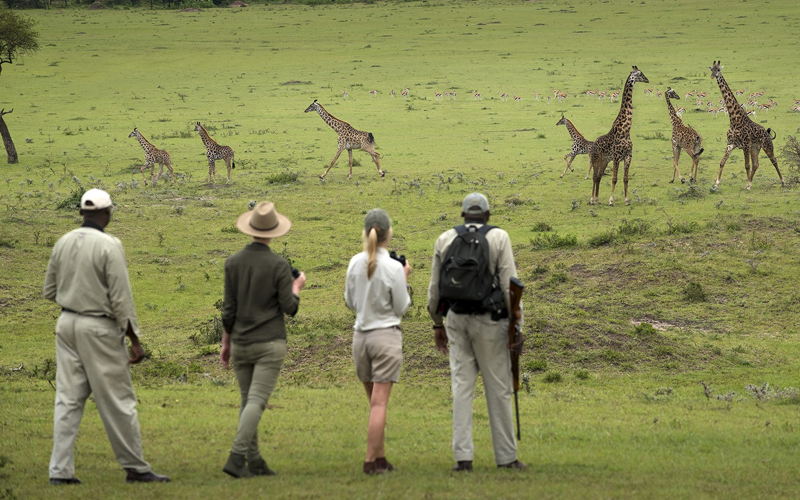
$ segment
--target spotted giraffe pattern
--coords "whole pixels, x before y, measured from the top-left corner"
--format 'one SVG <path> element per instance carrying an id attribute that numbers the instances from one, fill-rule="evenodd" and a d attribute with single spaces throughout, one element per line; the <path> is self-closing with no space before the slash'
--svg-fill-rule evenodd
<path id="1" fill-rule="evenodd" d="M 202 141 L 207 150 L 206 154 L 209 168 L 209 182 L 215 184 L 216 182 L 216 173 L 215 162 L 218 160 L 224 160 L 227 167 L 227 182 L 229 185 L 231 178 L 231 169 L 235 168 L 234 153 L 232 147 L 219 145 L 215 140 L 210 137 L 206 129 L 202 126 L 200 122 L 196 122 L 195 127 L 195 131 L 199 132 Z"/>
<path id="2" fill-rule="evenodd" d="M 348 180 L 352 177 L 353 160 L 352 149 L 361 149 L 370 154 L 377 167 L 381 178 L 383 178 L 385 174 L 380 165 L 380 156 L 374 149 L 374 137 L 372 133 L 357 130 L 348 123 L 342 120 L 336 118 L 326 111 L 323 106 L 315 100 L 305 111 L 307 113 L 315 110 L 321 117 L 338 135 L 338 150 L 327 170 L 319 177 L 323 180 L 338 159 L 342 151 L 346 149 L 349 155 L 349 169 Z"/>
<path id="3" fill-rule="evenodd" d="M 171 183 L 174 183 L 173 169 L 171 165 L 171 161 L 169 153 L 165 150 L 161 150 L 157 148 L 146 139 L 136 127 L 129 135 L 129 138 L 134 137 L 138 140 L 145 153 L 145 162 L 140 170 L 142 174 L 145 186 L 147 182 L 144 172 L 149 165 L 151 169 L 151 185 L 155 187 L 156 178 L 154 175 L 154 170 L 155 164 L 159 164 L 160 168 L 158 178 L 160 178 L 166 165 L 170 174 Z"/>
<path id="4" fill-rule="evenodd" d="M 621 102 L 621 108 L 608 134 L 598 137 L 590 151 L 590 162 L 593 172 L 593 186 L 590 201 L 592 205 L 599 202 L 599 186 L 605 170 L 609 162 L 613 162 L 612 189 L 608 205 L 613 206 L 615 186 L 617 182 L 619 162 L 624 162 L 624 192 L 626 205 L 630 204 L 628 194 L 628 178 L 633 148 L 630 133 L 632 122 L 632 101 L 634 84 L 638 82 L 649 83 L 649 79 L 634 65 L 624 87 Z"/>
<path id="5" fill-rule="evenodd" d="M 565 168 L 560 177 L 562 178 L 566 174 L 567 170 L 574 171 L 571 165 L 577 155 L 589 154 L 591 148 L 594 143 L 588 140 L 581 134 L 570 120 L 566 119 L 563 114 L 561 118 L 557 123 L 556 126 L 565 125 L 573 141 L 571 152 L 565 155 L 564 159 L 567 163 Z M 591 172 L 591 164 L 590 167 L 585 178 L 588 179 Z"/>
<path id="6" fill-rule="evenodd" d="M 691 127 L 684 125 L 680 117 L 672 105 L 670 99 L 681 100 L 676 91 L 668 87 L 664 95 L 670 116 L 672 128 L 673 171 L 673 176 L 669 183 L 674 183 L 676 173 L 682 183 L 686 182 L 679 172 L 678 165 L 682 149 L 692 158 L 692 166 L 690 172 L 690 182 L 696 182 L 700 156 L 704 150 L 702 146 L 702 137 Z"/>
<path id="7" fill-rule="evenodd" d="M 721 73 L 720 61 L 714 61 L 711 69 L 711 77 L 716 79 L 721 92 L 724 99 L 730 122 L 730 127 L 727 133 L 727 148 L 721 161 L 718 177 L 714 186 L 720 185 L 722 172 L 726 162 L 734 148 L 740 148 L 743 152 L 745 167 L 748 179 L 746 189 L 750 190 L 754 176 L 759 164 L 758 155 L 762 148 L 777 171 L 781 184 L 785 186 L 784 180 L 781 174 L 774 154 L 772 130 L 765 128 L 749 119 L 745 111 L 739 104 L 730 88 Z"/>

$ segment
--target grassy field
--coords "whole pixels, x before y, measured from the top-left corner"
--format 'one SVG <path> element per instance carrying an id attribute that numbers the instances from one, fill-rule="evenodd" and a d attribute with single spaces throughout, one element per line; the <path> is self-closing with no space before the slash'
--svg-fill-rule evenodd
<path id="1" fill-rule="evenodd" d="M 777 132 L 776 152 L 800 131 L 795 58 L 800 7 L 786 2 L 727 2 L 650 1 L 644 2 L 388 2 L 342 6 L 258 6 L 190 12 L 111 9 L 28 11 L 41 34 L 41 51 L 3 69 L 0 103 L 20 154 L 20 164 L 4 166 L 6 188 L 0 188 L 0 429 L 0 498 L 252 497 L 260 492 L 290 498 L 519 498 L 794 498 L 796 490 L 800 391 L 798 353 L 800 206 L 798 167 L 779 158 L 785 189 L 765 155 L 749 192 L 740 150 L 729 159 L 719 189 L 713 189 L 729 123 L 726 116 L 705 111 L 722 97 L 707 68 L 718 58 L 731 88 L 779 103 L 753 119 Z M 149 360 L 133 368 L 147 459 L 176 482 L 165 487 L 125 488 L 95 410 L 87 411 L 77 449 L 81 489 L 53 490 L 46 486 L 52 430 L 53 327 L 59 308 L 40 298 L 44 272 L 54 240 L 80 222 L 69 200 L 90 186 L 108 189 L 117 205 L 109 231 L 123 240 Z M 521 363 L 529 387 L 521 393 L 523 432 L 519 458 L 532 467 L 521 475 L 494 471 L 482 393 L 476 400 L 476 474 L 451 477 L 449 377 L 447 359 L 434 351 L 425 305 L 431 249 L 438 234 L 459 222 L 460 202 L 472 190 L 488 194 L 495 223 L 509 231 L 525 293 L 527 349 Z M 217 346 L 193 340 L 211 327 L 222 292 L 224 259 L 248 241 L 233 229 L 235 217 L 259 200 L 270 200 L 295 223 L 290 233 L 272 245 L 309 276 L 299 315 L 290 325 L 287 365 L 261 429 L 277 479 L 232 482 L 220 472 L 236 425 L 236 382 L 216 362 Z M 411 260 L 414 303 L 404 322 L 405 371 L 391 403 L 387 448 L 401 471 L 375 481 L 361 477 L 367 410 L 349 355 L 353 317 L 342 302 L 348 258 L 359 251 L 362 216 L 373 207 L 386 208 L 394 220 L 394 248 Z M 651 80 L 634 88 L 631 206 L 623 206 L 621 179 L 610 208 L 610 175 L 600 185 L 600 205 L 589 206 L 588 158 L 580 155 L 562 179 L 570 135 L 555 124 L 564 113 L 589 140 L 609 131 L 620 104 L 586 96 L 586 91 L 619 92 L 633 64 Z M 679 93 L 708 92 L 701 105 L 683 98 L 684 120 L 704 137 L 698 184 L 672 184 L 671 128 L 665 101 L 644 88 L 665 91 L 669 85 Z M 381 181 L 369 156 L 356 150 L 353 180 L 348 181 L 345 154 L 322 183 L 319 179 L 336 151 L 336 135 L 318 116 L 302 112 L 316 98 L 335 116 L 374 134 L 387 176 Z M 237 164 L 231 185 L 207 183 L 205 150 L 193 126 L 200 120 L 219 143 L 234 147 Z M 127 135 L 135 128 L 172 156 L 177 182 L 143 186 L 141 146 Z M 680 171 L 688 178 L 690 160 L 684 155 Z M 569 96 L 562 103 L 552 98 L 554 89 Z M 456 91 L 456 100 L 435 96 Z"/>

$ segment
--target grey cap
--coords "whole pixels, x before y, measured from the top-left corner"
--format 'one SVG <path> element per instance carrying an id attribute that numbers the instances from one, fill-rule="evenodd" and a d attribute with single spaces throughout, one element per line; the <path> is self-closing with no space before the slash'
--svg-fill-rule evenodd
<path id="1" fill-rule="evenodd" d="M 93 188 L 88 190 L 82 195 L 81 202 L 81 209 L 90 211 L 107 209 L 112 206 L 112 202 L 109 193 L 100 189 Z"/>
<path id="2" fill-rule="evenodd" d="M 489 211 L 489 204 L 487 198 L 481 193 L 473 192 L 475 193 L 468 194 L 465 198 L 462 205 L 462 213 L 470 215 L 479 215 Z"/>
<path id="3" fill-rule="evenodd" d="M 365 230 L 368 234 L 372 227 L 378 228 L 381 232 L 385 232 L 389 230 L 391 226 L 391 221 L 387 211 L 377 208 L 368 212 L 365 218 L 365 222 L 364 224 Z"/>

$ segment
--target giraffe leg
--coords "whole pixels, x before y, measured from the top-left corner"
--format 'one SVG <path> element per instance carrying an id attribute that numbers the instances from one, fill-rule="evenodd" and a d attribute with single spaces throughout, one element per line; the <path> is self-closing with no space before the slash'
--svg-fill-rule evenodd
<path id="1" fill-rule="evenodd" d="M 680 180 L 682 184 L 685 182 L 681 175 L 679 171 L 679 160 L 681 152 L 681 147 L 673 143 L 673 165 L 674 167 L 672 180 L 671 178 L 670 183 L 674 183 L 676 173 Z"/>
<path id="2" fill-rule="evenodd" d="M 343 149 L 343 145 L 340 144 L 336 154 L 335 155 L 330 165 L 326 171 L 320 177 L 320 179 L 324 179 L 324 178 L 328 173 L 333 166 L 335 164 L 344 148 Z"/>
<path id="3" fill-rule="evenodd" d="M 720 168 L 717 179 L 714 186 L 719 186 L 721 179 L 722 172 L 726 162 L 728 159 L 734 147 L 734 144 L 727 144 L 726 150 L 722 159 L 720 163 Z"/>
<path id="4" fill-rule="evenodd" d="M 352 176 L 353 160 L 353 158 L 352 149 L 348 149 L 349 161 L 349 173 L 347 179 L 350 180 Z"/>
<path id="5" fill-rule="evenodd" d="M 699 161 L 699 154 L 692 156 L 692 165 L 690 173 L 690 183 L 696 183 L 697 181 Z"/>
<path id="6" fill-rule="evenodd" d="M 746 173 L 747 178 L 748 182 L 745 189 L 749 190 L 751 186 L 751 151 L 748 147 L 747 149 L 743 149 L 743 154 Z"/>
<path id="7" fill-rule="evenodd" d="M 624 173 L 623 180 L 624 186 L 625 202 L 626 206 L 630 205 L 630 202 L 628 194 L 629 166 L 630 167 L 632 156 L 628 155 L 624 161 Z"/>
<path id="8" fill-rule="evenodd" d="M 617 182 L 618 176 L 619 160 L 615 159 L 614 158 L 613 163 L 612 184 L 611 191 L 611 195 L 609 201 L 609 206 L 613 206 L 615 187 Z"/>
<path id="9" fill-rule="evenodd" d="M 372 158 L 378 169 L 379 175 L 380 173 L 380 178 L 384 178 L 386 172 L 382 170 L 380 164 L 380 157 L 379 153 L 375 152 L 373 147 L 373 149 L 366 150 L 372 157 Z"/>
<path id="10" fill-rule="evenodd" d="M 751 147 L 751 167 L 749 175 L 748 184 L 747 189 L 750 189 L 753 180 L 756 172 L 759 166 L 759 161 L 758 156 L 760 151 L 760 147 Z"/>
<path id="11" fill-rule="evenodd" d="M 589 179 L 592 173 L 592 164 L 590 159 L 589 169 L 585 178 L 585 179 Z"/>
<path id="12" fill-rule="evenodd" d="M 561 179 L 566 174 L 567 170 L 570 170 L 570 165 L 571 167 L 572 160 L 574 160 L 574 156 L 572 152 L 564 156 L 564 160 L 566 161 L 566 166 L 560 177 Z"/>
<path id="13" fill-rule="evenodd" d="M 209 180 L 214 186 L 216 183 L 215 160 L 209 160 Z"/>
<path id="14" fill-rule="evenodd" d="M 140 171 L 143 177 L 143 181 L 145 186 L 147 185 L 147 181 L 144 172 L 148 165 L 148 164 L 146 161 L 145 164 L 141 167 Z"/>
<path id="15" fill-rule="evenodd" d="M 773 146 L 771 139 L 769 141 L 765 141 L 763 148 L 765 153 L 768 157 L 775 168 L 779 176 L 782 186 L 785 186 L 785 182 L 781 174 L 779 169 L 777 160 L 774 155 Z"/>
<path id="16" fill-rule="evenodd" d="M 227 158 L 223 161 L 225 161 L 227 169 L 227 184 L 230 184 L 231 176 L 231 158 Z"/>
<path id="17" fill-rule="evenodd" d="M 164 168 L 164 164 L 163 163 L 159 163 L 160 168 L 159 173 L 154 179 L 153 182 L 153 186 L 155 186 L 156 181 L 160 179 L 163 173 Z"/>
<path id="18" fill-rule="evenodd" d="M 167 162 L 166 165 L 168 169 L 170 176 L 171 180 L 171 184 L 174 184 L 174 176 L 173 167 L 171 166 L 171 162 Z"/>

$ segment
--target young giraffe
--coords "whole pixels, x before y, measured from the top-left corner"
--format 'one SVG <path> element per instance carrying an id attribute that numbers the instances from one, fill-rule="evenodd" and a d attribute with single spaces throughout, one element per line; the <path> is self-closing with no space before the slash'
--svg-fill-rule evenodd
<path id="1" fill-rule="evenodd" d="M 675 110 L 670 102 L 670 98 L 680 100 L 679 94 L 669 87 L 665 93 L 665 98 L 669 112 L 672 126 L 672 136 L 673 162 L 674 168 L 673 173 L 673 177 L 670 183 L 674 182 L 676 173 L 682 183 L 685 182 L 678 169 L 678 165 L 682 148 L 692 159 L 692 166 L 690 172 L 690 182 L 697 182 L 699 158 L 704 150 L 702 147 L 702 137 L 691 127 L 684 125 L 679 115 Z"/>
<path id="2" fill-rule="evenodd" d="M 756 171 L 759 165 L 758 155 L 762 148 L 774 166 L 784 187 L 785 183 L 779 169 L 778 164 L 773 152 L 773 142 L 774 136 L 770 135 L 771 129 L 767 129 L 749 119 L 746 113 L 738 103 L 734 95 L 722 75 L 720 61 L 715 61 L 710 69 L 712 77 L 716 79 L 726 105 L 730 122 L 730 127 L 727 133 L 727 148 L 721 161 L 718 177 L 714 186 L 720 185 L 723 168 L 733 149 L 738 147 L 743 150 L 744 161 L 748 179 L 746 190 L 750 189 Z"/>
<path id="3" fill-rule="evenodd" d="M 574 171 L 571 165 L 577 155 L 585 154 L 589 154 L 593 142 L 586 139 L 576 128 L 573 123 L 562 114 L 562 118 L 558 121 L 556 125 L 565 125 L 573 141 L 571 152 L 564 157 L 564 159 L 567 163 L 566 168 L 559 178 L 563 178 L 567 171 L 567 170 Z M 591 164 L 586 176 L 585 179 L 589 179 L 589 175 L 591 172 Z"/>
<path id="4" fill-rule="evenodd" d="M 380 164 L 380 156 L 374 149 L 375 145 L 373 133 L 360 131 L 355 129 L 348 123 L 342 120 L 336 118 L 326 111 L 322 105 L 315 100 L 304 112 L 316 111 L 322 118 L 338 135 L 338 150 L 328 169 L 320 176 L 320 180 L 324 178 L 336 162 L 344 149 L 348 150 L 350 170 L 348 176 L 348 180 L 352 178 L 353 158 L 352 149 L 362 149 L 366 152 L 371 155 L 377 167 L 381 178 L 385 177 L 385 171 L 382 170 Z"/>
<path id="5" fill-rule="evenodd" d="M 630 204 L 628 193 L 628 176 L 632 155 L 632 142 L 630 136 L 630 130 L 632 123 L 632 107 L 633 87 L 636 82 L 649 83 L 649 79 L 634 65 L 624 87 L 621 102 L 621 108 L 608 134 L 598 137 L 590 151 L 590 162 L 593 172 L 593 186 L 590 204 L 599 203 L 599 186 L 608 163 L 613 162 L 612 190 L 608 206 L 613 206 L 615 188 L 617 180 L 619 163 L 624 161 L 624 188 L 626 205 Z"/>
<path id="6" fill-rule="evenodd" d="M 144 184 L 147 185 L 146 178 L 144 172 L 147 167 L 151 166 L 151 185 L 155 186 L 154 168 L 156 163 L 160 165 L 159 178 L 163 174 L 164 166 L 166 165 L 170 174 L 171 183 L 174 184 L 173 170 L 169 153 L 165 150 L 158 149 L 152 144 L 139 132 L 135 127 L 128 137 L 136 137 L 145 152 L 145 162 L 141 168 L 141 172 L 144 180 Z"/>
<path id="7" fill-rule="evenodd" d="M 216 183 L 216 175 L 215 162 L 218 160 L 224 160 L 226 164 L 228 173 L 227 182 L 229 185 L 231 176 L 231 169 L 235 167 L 234 156 L 234 152 L 231 147 L 219 145 L 215 140 L 211 138 L 206 130 L 199 121 L 195 123 L 195 131 L 199 132 L 203 143 L 207 150 L 207 156 L 209 168 L 209 182 Z"/>

